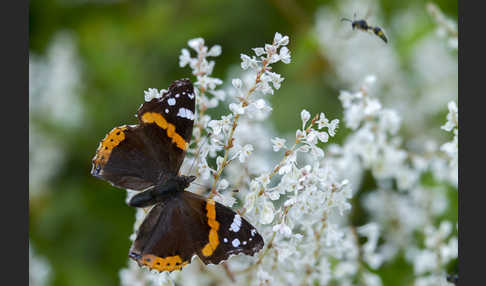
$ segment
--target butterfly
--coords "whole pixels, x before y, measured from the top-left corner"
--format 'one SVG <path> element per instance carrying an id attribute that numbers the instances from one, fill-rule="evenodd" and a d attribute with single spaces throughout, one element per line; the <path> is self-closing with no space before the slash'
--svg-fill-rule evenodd
<path id="1" fill-rule="evenodd" d="M 195 254 L 206 264 L 217 264 L 229 258 L 230 255 L 242 253 L 249 255 L 253 255 L 263 248 L 264 242 L 262 237 L 250 223 L 231 209 L 215 201 L 185 190 L 196 177 L 179 174 L 192 133 L 195 116 L 195 96 L 193 84 L 187 79 L 181 79 L 173 82 L 160 98 L 154 98 L 142 104 L 137 113 L 138 125 L 125 125 L 112 129 L 100 143 L 92 162 L 91 175 L 109 182 L 116 187 L 140 191 L 127 203 L 133 207 L 142 208 L 152 206 L 138 230 L 134 241 L 129 251 L 129 257 L 137 261 L 139 265 L 160 271 L 170 271 L 178 270 L 190 263 Z"/>

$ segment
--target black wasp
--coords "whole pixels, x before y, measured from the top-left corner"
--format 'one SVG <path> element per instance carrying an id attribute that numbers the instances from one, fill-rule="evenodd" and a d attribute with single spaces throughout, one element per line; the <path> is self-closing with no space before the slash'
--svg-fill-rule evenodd
<path id="1" fill-rule="evenodd" d="M 388 40 L 384 33 L 383 29 L 377 26 L 372 26 L 367 23 L 365 19 L 357 20 L 351 20 L 347 18 L 342 18 L 341 21 L 348 21 L 351 23 L 353 31 L 354 29 L 358 29 L 367 32 L 371 32 L 378 36 L 379 37 L 387 44 Z M 354 14 L 354 19 L 356 18 L 356 14 Z"/>

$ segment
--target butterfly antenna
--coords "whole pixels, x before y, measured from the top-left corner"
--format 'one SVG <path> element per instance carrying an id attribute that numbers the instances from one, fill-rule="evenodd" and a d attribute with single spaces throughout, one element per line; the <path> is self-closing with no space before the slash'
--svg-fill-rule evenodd
<path id="1" fill-rule="evenodd" d="M 352 23 L 353 21 L 347 18 L 342 18 L 341 21 L 348 21 Z"/>

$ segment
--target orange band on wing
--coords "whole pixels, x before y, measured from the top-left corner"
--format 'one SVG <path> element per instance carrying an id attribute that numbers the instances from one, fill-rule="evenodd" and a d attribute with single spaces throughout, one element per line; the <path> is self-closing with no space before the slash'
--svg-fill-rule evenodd
<path id="1" fill-rule="evenodd" d="M 182 261 L 181 257 L 177 255 L 175 256 L 171 256 L 163 258 L 150 254 L 144 254 L 138 261 L 142 264 L 147 266 L 151 269 L 155 269 L 159 271 L 169 271 L 169 272 L 182 269 L 183 265 L 184 266 L 190 263 L 187 261 Z"/>
<path id="2" fill-rule="evenodd" d="M 125 138 L 124 130 L 128 129 L 126 125 L 114 128 L 110 131 L 100 143 L 95 155 L 94 162 L 96 165 L 100 164 L 104 164 L 107 162 L 114 147 L 118 146 Z"/>
<path id="3" fill-rule="evenodd" d="M 215 202 L 212 200 L 208 199 L 206 203 L 206 207 L 207 213 L 206 215 L 208 219 L 208 224 L 210 227 L 209 235 L 208 239 L 209 241 L 204 247 L 202 250 L 202 254 L 207 257 L 213 254 L 219 244 L 219 239 L 217 231 L 219 230 L 219 224 L 216 220 Z"/>
<path id="4" fill-rule="evenodd" d="M 167 122 L 165 118 L 160 114 L 155 112 L 147 112 L 143 114 L 141 118 L 142 122 L 147 123 L 154 123 L 164 130 L 166 130 L 167 136 L 172 139 L 172 142 L 176 143 L 177 147 L 183 150 L 185 150 L 187 147 L 186 141 L 175 131 L 176 127 L 172 124 Z"/>

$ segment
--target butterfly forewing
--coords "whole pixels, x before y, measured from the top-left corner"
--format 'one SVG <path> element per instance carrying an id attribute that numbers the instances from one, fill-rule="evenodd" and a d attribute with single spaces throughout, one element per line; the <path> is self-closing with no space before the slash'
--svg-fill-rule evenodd
<path id="1" fill-rule="evenodd" d="M 155 98 L 150 101 L 143 104 L 138 111 L 137 116 L 139 120 L 139 124 L 145 129 L 145 133 L 159 150 L 159 160 L 168 160 L 167 170 L 177 173 L 184 158 L 187 147 L 191 138 L 195 115 L 195 96 L 193 86 L 189 80 L 178 80 L 171 85 L 166 93 L 160 98 Z"/>
<path id="2" fill-rule="evenodd" d="M 95 155 L 91 172 L 92 175 L 99 177 L 110 182 L 114 185 L 118 187 L 136 190 L 142 190 L 154 184 L 157 180 L 161 163 L 153 159 L 150 144 L 145 138 L 144 132 L 140 126 L 125 126 L 117 127 L 110 131 L 100 143 Z"/>
<path id="3" fill-rule="evenodd" d="M 195 98 L 193 86 L 189 80 L 184 79 L 175 81 L 169 88 L 162 98 L 155 98 L 143 104 L 139 109 L 137 114 L 139 125 L 117 127 L 110 131 L 100 143 L 93 161 L 92 174 L 106 180 L 119 187 L 128 189 L 141 190 L 156 184 L 163 184 L 168 178 L 176 176 L 184 158 L 186 149 L 192 133 L 194 118 Z"/>

